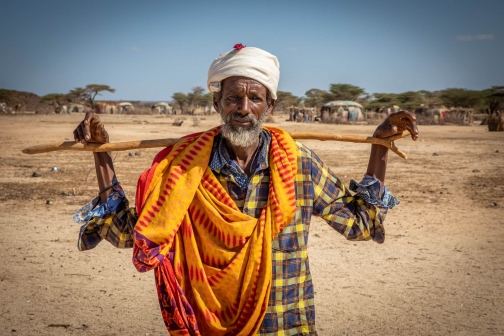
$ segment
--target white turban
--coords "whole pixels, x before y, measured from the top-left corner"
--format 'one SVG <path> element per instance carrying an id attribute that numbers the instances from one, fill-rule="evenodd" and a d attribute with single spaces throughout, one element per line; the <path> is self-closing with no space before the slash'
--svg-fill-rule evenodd
<path id="1" fill-rule="evenodd" d="M 207 84 L 209 91 L 213 93 L 221 91 L 221 81 L 232 76 L 244 76 L 256 80 L 265 86 L 270 92 L 273 99 L 277 99 L 277 91 L 280 73 L 279 68 L 279 62 L 275 56 L 261 49 L 253 47 L 245 47 L 239 50 L 234 49 L 222 55 L 214 60 L 209 69 Z"/>

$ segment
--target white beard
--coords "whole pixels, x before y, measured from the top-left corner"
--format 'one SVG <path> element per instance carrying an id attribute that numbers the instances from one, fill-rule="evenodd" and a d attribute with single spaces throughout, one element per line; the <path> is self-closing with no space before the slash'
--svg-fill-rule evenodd
<path id="1" fill-rule="evenodd" d="M 227 139 L 231 144 L 235 146 L 244 148 L 252 146 L 258 139 L 261 133 L 262 129 L 262 124 L 266 116 L 266 109 L 263 113 L 258 121 L 252 114 L 242 117 L 241 114 L 239 119 L 244 120 L 250 121 L 253 125 L 249 128 L 241 127 L 237 127 L 233 126 L 230 122 L 232 118 L 236 116 L 236 112 L 229 114 L 224 120 L 222 108 L 220 112 L 223 123 L 221 130 L 223 137 Z"/>

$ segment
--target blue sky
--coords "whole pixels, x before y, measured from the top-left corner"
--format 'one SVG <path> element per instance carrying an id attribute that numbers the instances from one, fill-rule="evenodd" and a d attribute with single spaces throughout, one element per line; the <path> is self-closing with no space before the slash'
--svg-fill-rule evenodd
<path id="1" fill-rule="evenodd" d="M 206 86 L 207 70 L 213 59 L 230 50 L 235 43 L 262 48 L 277 56 L 281 65 L 280 89 L 301 96 L 311 88 L 328 89 L 331 83 L 347 83 L 360 86 L 368 92 L 402 92 L 410 90 L 438 90 L 450 87 L 484 89 L 494 85 L 504 85 L 504 0 L 423 0 L 286 1 L 156 1 L 152 0 L 136 1 L 0 0 L 0 88 L 33 92 L 39 95 L 51 93 L 66 93 L 71 89 L 89 84 L 106 84 L 116 89 L 116 93 L 104 95 L 101 99 L 120 100 L 170 100 L 173 92 L 188 92 L 195 86 Z"/>

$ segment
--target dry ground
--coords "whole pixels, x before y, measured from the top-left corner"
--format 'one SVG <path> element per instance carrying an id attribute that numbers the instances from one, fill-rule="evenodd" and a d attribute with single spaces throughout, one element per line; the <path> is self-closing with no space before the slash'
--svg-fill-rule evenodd
<path id="1" fill-rule="evenodd" d="M 484 126 L 423 126 L 420 141 L 401 140 L 398 145 L 411 156 L 407 162 L 391 154 L 386 184 L 402 202 L 386 219 L 387 238 L 385 244 L 346 241 L 321 220 L 314 219 L 311 226 L 309 250 L 316 294 L 317 324 L 320 335 L 504 335 L 504 327 L 504 133 L 489 133 Z M 40 115 L 0 116 L 0 276 L 0 335 L 166 335 L 159 311 L 152 273 L 140 274 L 132 267 L 130 250 L 113 249 L 106 241 L 92 251 L 77 252 L 76 241 L 79 228 L 72 220 L 72 213 L 94 196 L 97 190 L 91 153 L 57 152 L 29 156 L 21 153 L 21 149 L 30 145 L 72 138 L 72 130 L 84 115 Z M 170 118 L 151 116 L 108 115 L 103 117 L 113 141 L 175 137 L 212 127 L 218 123 L 218 118 L 208 118 L 195 128 L 188 117 L 182 127 L 172 127 Z M 369 149 L 368 145 L 306 141 L 332 168 L 347 185 L 351 178 L 359 179 L 365 171 Z M 119 179 L 132 200 L 138 175 L 148 167 L 157 149 L 141 150 L 141 156 L 128 156 L 128 151 L 114 154 Z M 302 124 L 279 122 L 274 124 L 291 131 L 306 130 L 369 135 L 375 126 Z M 40 167 L 44 176 L 36 178 L 30 177 Z M 52 166 L 58 167 L 58 172 L 49 172 Z"/>

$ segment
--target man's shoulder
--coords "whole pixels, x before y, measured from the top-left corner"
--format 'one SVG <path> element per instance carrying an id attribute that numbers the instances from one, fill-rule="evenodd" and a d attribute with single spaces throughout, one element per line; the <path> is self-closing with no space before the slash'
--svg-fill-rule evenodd
<path id="1" fill-rule="evenodd" d="M 301 157 L 311 158 L 312 154 L 312 151 L 302 143 L 300 141 L 294 140 L 296 144 L 298 150 L 298 154 L 297 155 Z"/>
<path id="2" fill-rule="evenodd" d="M 302 165 L 309 164 L 310 167 L 317 167 L 321 168 L 325 165 L 323 161 L 318 156 L 315 152 L 302 143 L 296 140 L 295 141 L 298 149 L 297 153 L 298 159 L 298 163 L 301 163 Z"/>

